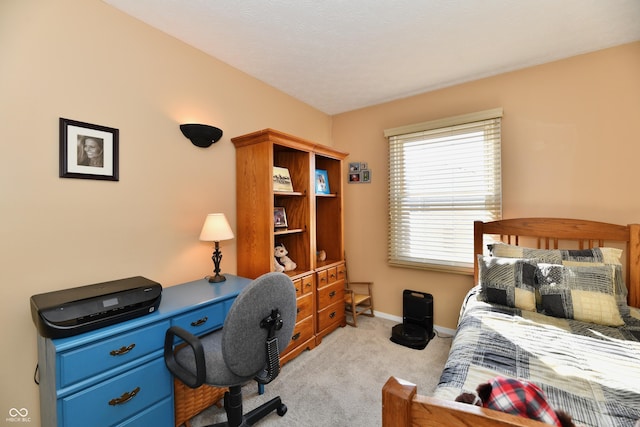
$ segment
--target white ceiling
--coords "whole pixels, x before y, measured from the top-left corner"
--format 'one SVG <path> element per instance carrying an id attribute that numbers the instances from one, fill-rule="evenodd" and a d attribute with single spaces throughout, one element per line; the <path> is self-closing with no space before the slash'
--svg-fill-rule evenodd
<path id="1" fill-rule="evenodd" d="M 640 40 L 640 0 L 102 0 L 109 4 L 328 114 L 336 114 L 480 78 L 634 41 Z"/>

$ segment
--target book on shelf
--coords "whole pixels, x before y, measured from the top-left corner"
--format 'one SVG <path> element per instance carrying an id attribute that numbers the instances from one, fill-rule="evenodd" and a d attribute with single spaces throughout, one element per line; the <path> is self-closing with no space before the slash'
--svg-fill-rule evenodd
<path id="1" fill-rule="evenodd" d="M 291 178 L 288 169 L 283 167 L 277 167 L 273 166 L 273 191 L 280 192 L 293 192 L 293 188 Z"/>

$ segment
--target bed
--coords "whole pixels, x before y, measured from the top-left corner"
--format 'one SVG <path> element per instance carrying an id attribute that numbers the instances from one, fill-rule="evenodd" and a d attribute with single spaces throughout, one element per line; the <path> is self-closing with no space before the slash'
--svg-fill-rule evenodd
<path id="1" fill-rule="evenodd" d="M 566 410 L 578 426 L 633 426 L 640 417 L 640 309 L 640 227 L 637 223 L 625 226 L 592 221 L 551 218 L 520 218 L 474 224 L 474 248 L 477 259 L 474 275 L 476 286 L 468 292 L 462 306 L 458 326 L 445 367 L 433 396 L 419 395 L 416 385 L 402 379 L 390 377 L 382 389 L 383 426 L 475 426 L 543 426 L 548 424 L 453 401 L 463 391 L 473 391 L 478 384 L 498 375 L 532 381 L 542 388 L 554 408 Z M 490 238 L 500 243 L 486 245 Z M 514 282 L 505 286 L 506 277 Z"/>

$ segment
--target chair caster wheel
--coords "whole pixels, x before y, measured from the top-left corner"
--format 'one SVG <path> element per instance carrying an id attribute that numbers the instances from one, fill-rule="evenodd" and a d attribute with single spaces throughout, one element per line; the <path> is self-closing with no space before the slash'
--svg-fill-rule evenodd
<path id="1" fill-rule="evenodd" d="M 287 410 L 287 407 L 284 403 L 277 408 L 277 414 L 282 417 L 283 416 L 286 414 Z"/>

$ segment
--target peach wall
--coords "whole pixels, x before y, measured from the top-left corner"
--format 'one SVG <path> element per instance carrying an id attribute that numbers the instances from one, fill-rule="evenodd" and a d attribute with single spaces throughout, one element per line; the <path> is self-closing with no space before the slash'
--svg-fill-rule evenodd
<path id="1" fill-rule="evenodd" d="M 330 117 L 126 15 L 98 0 L 4 0 L 0 1 L 0 272 L 0 331 L 3 350 L 0 355 L 0 425 L 12 407 L 29 409 L 33 427 L 39 425 L 38 390 L 32 379 L 37 360 L 36 331 L 30 318 L 29 297 L 33 294 L 143 274 L 167 286 L 200 278 L 212 272 L 211 245 L 197 241 L 206 213 L 225 212 L 235 231 L 235 152 L 229 138 L 268 127 L 330 145 L 331 121 Z M 58 121 L 61 117 L 118 128 L 120 132 L 120 182 L 110 182 L 58 178 Z M 225 133 L 220 141 L 207 149 L 196 147 L 181 134 L 178 124 L 193 121 L 219 126 Z M 224 272 L 236 273 L 235 241 L 222 242 Z"/>
<path id="2" fill-rule="evenodd" d="M 635 160 L 639 157 L 635 125 L 640 112 L 640 43 L 632 44 L 339 115 L 332 118 L 96 0 L 3 0 L 0 4 L 0 254 L 0 327 L 3 349 L 0 355 L 0 416 L 13 407 L 29 409 L 33 425 L 39 425 L 38 390 L 32 379 L 37 358 L 34 327 L 29 315 L 29 296 L 37 293 L 141 274 L 169 286 L 211 273 L 211 246 L 196 240 L 206 213 L 225 211 L 235 231 L 235 166 L 231 137 L 269 127 L 351 152 L 350 161 L 367 161 L 374 172 L 372 185 L 346 185 L 346 243 L 351 279 L 374 279 L 378 311 L 401 315 L 401 289 L 414 288 L 435 294 L 436 324 L 453 329 L 462 296 L 471 285 L 470 277 L 387 267 L 386 262 L 386 143 L 381 132 L 386 128 L 500 106 L 504 108 L 503 164 L 505 216 L 540 215 L 572 216 L 623 223 L 640 221 L 640 200 L 630 191 L 635 182 Z M 120 182 L 58 179 L 58 121 L 59 116 L 120 129 Z M 222 140 L 207 149 L 196 148 L 179 132 L 178 125 L 189 120 L 216 125 L 225 130 Z M 224 272 L 236 272 L 235 242 L 222 242 Z"/>
<path id="3" fill-rule="evenodd" d="M 624 224 L 640 221 L 640 197 L 637 190 L 639 149 L 638 128 L 640 121 L 640 42 L 638 42 L 464 84 L 339 115 L 333 117 L 333 140 L 336 147 L 351 153 L 349 160 L 368 162 L 372 172 L 372 184 L 345 184 L 345 210 L 346 248 L 351 279 L 375 280 L 376 310 L 398 316 L 402 315 L 401 290 L 410 289 L 431 293 L 434 297 L 434 321 L 438 325 L 454 329 L 463 296 L 472 285 L 472 278 L 468 276 L 390 267 L 386 264 L 387 202 L 387 142 L 383 135 L 384 129 L 499 107 L 504 109 L 502 144 L 503 214 L 505 218 L 523 216 L 551 216 L 580 218 Z"/>

